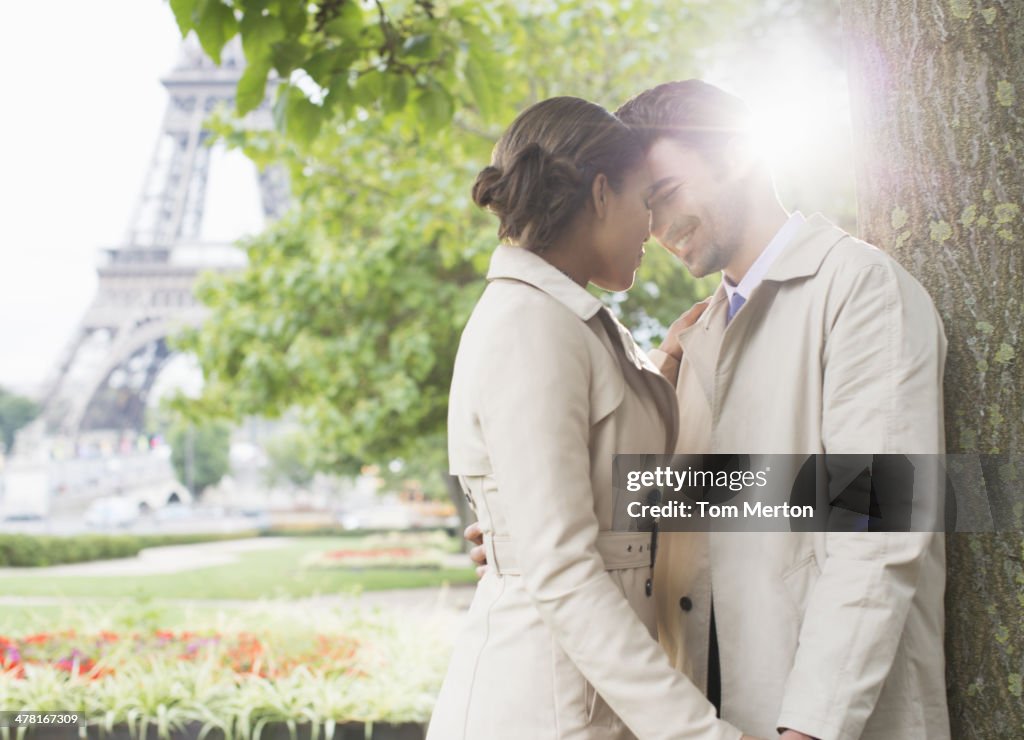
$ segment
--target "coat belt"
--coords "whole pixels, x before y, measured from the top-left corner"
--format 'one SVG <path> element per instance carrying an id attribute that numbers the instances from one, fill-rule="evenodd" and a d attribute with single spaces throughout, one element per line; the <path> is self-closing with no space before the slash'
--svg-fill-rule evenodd
<path id="1" fill-rule="evenodd" d="M 604 562 L 605 570 L 621 570 L 652 566 L 652 532 L 621 532 L 603 531 L 598 534 L 596 548 Z M 515 545 L 510 536 L 485 533 L 484 544 L 489 566 L 493 567 L 498 575 L 521 576 Z"/>

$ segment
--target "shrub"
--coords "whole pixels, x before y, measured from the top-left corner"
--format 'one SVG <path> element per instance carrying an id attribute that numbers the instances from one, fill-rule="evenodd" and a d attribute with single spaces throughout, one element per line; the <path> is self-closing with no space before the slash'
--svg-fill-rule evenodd
<path id="1" fill-rule="evenodd" d="M 143 549 L 153 547 L 240 539 L 254 536 L 253 531 L 243 533 L 219 534 L 131 535 L 108 535 L 44 536 L 17 534 L 0 534 L 0 567 L 40 567 L 52 565 L 131 557 L 135 556 Z"/>

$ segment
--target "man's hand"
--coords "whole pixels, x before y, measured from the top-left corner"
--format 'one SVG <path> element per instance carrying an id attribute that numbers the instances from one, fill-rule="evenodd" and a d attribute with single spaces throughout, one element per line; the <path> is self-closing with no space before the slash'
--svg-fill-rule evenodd
<path id="1" fill-rule="evenodd" d="M 709 298 L 694 305 L 673 322 L 669 328 L 665 338 L 658 348 L 679 362 L 682 358 L 683 351 L 678 339 L 678 335 L 697 321 L 709 304 Z"/>
<path id="2" fill-rule="evenodd" d="M 464 532 L 464 538 L 475 545 L 469 552 L 471 560 L 477 564 L 476 571 L 477 577 L 480 578 L 485 574 L 487 567 L 486 551 L 483 545 L 483 534 L 479 522 L 474 522 L 467 526 Z"/>
<path id="3" fill-rule="evenodd" d="M 796 730 L 786 729 L 780 736 L 780 740 L 816 740 L 811 736 L 807 735 Z"/>

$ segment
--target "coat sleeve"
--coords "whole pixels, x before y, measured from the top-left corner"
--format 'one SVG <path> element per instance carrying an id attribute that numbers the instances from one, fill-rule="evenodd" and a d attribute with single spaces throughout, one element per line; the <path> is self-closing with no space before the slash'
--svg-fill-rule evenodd
<path id="1" fill-rule="evenodd" d="M 523 585 L 555 640 L 606 702 L 638 737 L 646 739 L 737 739 L 741 733 L 716 717 L 712 706 L 686 677 L 671 668 L 665 655 L 604 568 L 595 544 L 599 529 L 591 483 L 591 464 L 611 466 L 612 460 L 590 461 L 590 432 L 589 386 L 592 380 L 590 356 L 584 333 L 592 329 L 560 306 L 531 305 L 519 310 L 482 344 L 486 355 L 480 361 L 477 400 L 481 426 L 520 567 Z"/>
<path id="2" fill-rule="evenodd" d="M 925 290 L 897 265 L 882 262 L 865 265 L 831 306 L 824 357 L 823 444 L 826 453 L 871 454 L 931 454 L 944 452 L 941 384 L 946 345 L 940 321 Z M 926 532 L 828 533 L 821 573 L 809 596 L 794 663 L 788 678 L 778 725 L 826 740 L 853 740 L 860 737 L 892 666 L 925 558 L 933 557 L 936 533 Z"/>

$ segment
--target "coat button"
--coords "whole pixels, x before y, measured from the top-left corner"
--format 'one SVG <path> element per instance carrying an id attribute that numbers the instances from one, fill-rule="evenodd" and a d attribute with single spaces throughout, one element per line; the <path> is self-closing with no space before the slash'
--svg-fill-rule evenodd
<path id="1" fill-rule="evenodd" d="M 645 583 L 645 592 L 647 597 L 650 597 L 652 594 L 652 579 L 648 578 Z"/>
<path id="2" fill-rule="evenodd" d="M 693 607 L 693 603 L 691 599 L 687 596 L 680 597 L 679 604 L 682 611 L 689 612 Z"/>

